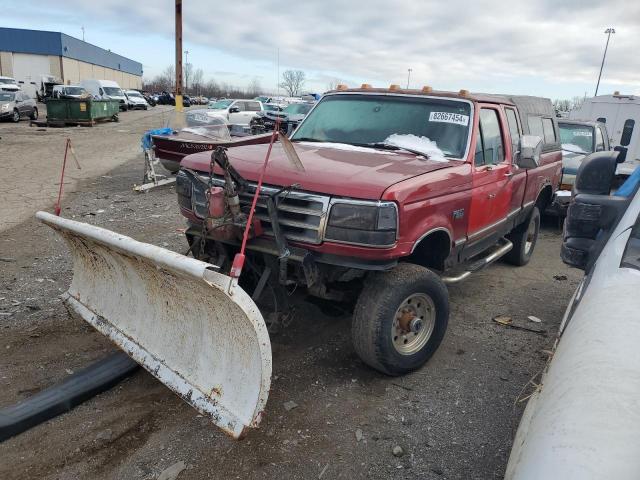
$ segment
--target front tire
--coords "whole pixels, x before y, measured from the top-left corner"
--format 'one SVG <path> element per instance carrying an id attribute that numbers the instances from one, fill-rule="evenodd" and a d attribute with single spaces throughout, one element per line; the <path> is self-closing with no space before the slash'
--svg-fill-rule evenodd
<path id="1" fill-rule="evenodd" d="M 18 110 L 16 109 L 14 109 L 13 116 L 12 115 L 12 120 L 14 123 L 18 123 L 20 120 L 20 115 Z"/>
<path id="2" fill-rule="evenodd" d="M 420 368 L 435 352 L 440 344 L 447 328 L 449 313 L 449 304 L 447 288 L 439 277 L 427 268 L 412 264 L 400 263 L 392 271 L 375 273 L 368 277 L 355 307 L 352 325 L 352 339 L 355 350 L 364 363 L 385 374 L 395 376 L 404 374 Z"/>
<path id="3" fill-rule="evenodd" d="M 512 265 L 523 266 L 529 262 L 533 253 L 539 233 L 540 225 L 540 213 L 536 205 L 533 210 L 528 221 L 515 228 L 507 237 L 513 244 L 513 249 L 504 256 L 505 260 Z"/>

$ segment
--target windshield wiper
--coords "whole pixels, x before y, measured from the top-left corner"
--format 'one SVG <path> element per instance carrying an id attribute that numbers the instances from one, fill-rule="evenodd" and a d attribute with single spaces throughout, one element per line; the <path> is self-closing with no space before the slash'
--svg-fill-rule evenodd
<path id="1" fill-rule="evenodd" d="M 291 139 L 292 142 L 304 141 L 309 142 L 324 142 L 324 140 L 314 139 L 316 138 L 304 137 L 297 137 L 299 138 Z"/>
<path id="2" fill-rule="evenodd" d="M 374 142 L 372 143 L 364 144 L 361 146 L 370 146 L 368 147 L 383 149 L 396 151 L 397 150 L 404 150 L 408 152 L 412 153 L 418 156 L 421 156 L 429 160 L 429 155 L 423 152 L 416 150 L 404 147 L 400 147 L 396 145 L 383 142 Z"/>
<path id="3" fill-rule="evenodd" d="M 562 148 L 562 151 L 565 151 L 571 153 L 582 155 L 589 155 L 589 153 L 588 152 L 580 151 L 576 151 L 564 148 Z"/>

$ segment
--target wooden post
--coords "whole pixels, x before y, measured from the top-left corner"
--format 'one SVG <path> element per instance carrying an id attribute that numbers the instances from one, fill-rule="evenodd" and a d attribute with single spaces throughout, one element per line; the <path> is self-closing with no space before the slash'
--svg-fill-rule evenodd
<path id="1" fill-rule="evenodd" d="M 176 56 L 175 67 L 176 80 L 175 87 L 175 110 L 178 112 L 183 112 L 182 79 L 183 72 L 182 57 L 182 0 L 175 0 L 175 52 Z"/>

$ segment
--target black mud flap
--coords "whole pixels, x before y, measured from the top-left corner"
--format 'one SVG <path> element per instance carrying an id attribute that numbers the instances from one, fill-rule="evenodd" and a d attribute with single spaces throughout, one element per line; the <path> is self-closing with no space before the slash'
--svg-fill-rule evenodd
<path id="1" fill-rule="evenodd" d="M 73 374 L 63 381 L 38 393 L 23 401 L 0 410 L 0 443 L 58 415 L 69 411 L 73 408 L 96 395 L 109 389 L 134 372 L 140 366 L 123 352 L 116 352 Z"/>

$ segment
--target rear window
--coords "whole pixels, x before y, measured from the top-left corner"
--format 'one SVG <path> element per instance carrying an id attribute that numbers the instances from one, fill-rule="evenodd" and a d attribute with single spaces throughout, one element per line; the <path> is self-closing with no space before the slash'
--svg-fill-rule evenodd
<path id="1" fill-rule="evenodd" d="M 544 136 L 545 143 L 549 144 L 556 143 L 556 137 L 553 122 L 550 118 L 543 118 L 542 121 Z"/>

